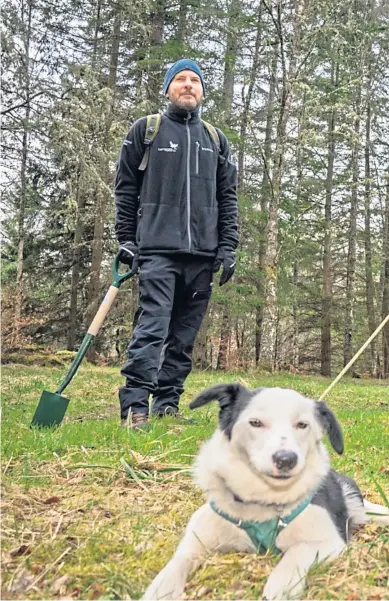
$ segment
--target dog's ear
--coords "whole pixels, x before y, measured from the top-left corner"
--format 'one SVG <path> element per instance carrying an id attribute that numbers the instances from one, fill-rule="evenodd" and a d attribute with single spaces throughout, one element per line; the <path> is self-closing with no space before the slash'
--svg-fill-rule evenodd
<path id="1" fill-rule="evenodd" d="M 249 391 L 239 383 L 235 383 L 231 384 L 217 384 L 203 391 L 196 396 L 189 406 L 190 409 L 194 409 L 205 405 L 214 400 L 217 400 L 221 409 L 225 408 L 235 403 L 238 398 L 241 394 L 249 393 Z"/>
<path id="2" fill-rule="evenodd" d="M 218 400 L 220 409 L 219 416 L 219 423 L 221 429 L 230 439 L 233 426 L 239 414 L 246 405 L 252 396 L 252 392 L 237 382 L 232 384 L 219 384 L 207 389 L 196 396 L 189 406 L 191 410 L 205 405 L 214 400 Z"/>
<path id="3" fill-rule="evenodd" d="M 318 421 L 327 433 L 332 446 L 338 454 L 342 454 L 344 450 L 343 436 L 341 427 L 334 414 L 323 401 L 315 401 L 315 411 Z"/>

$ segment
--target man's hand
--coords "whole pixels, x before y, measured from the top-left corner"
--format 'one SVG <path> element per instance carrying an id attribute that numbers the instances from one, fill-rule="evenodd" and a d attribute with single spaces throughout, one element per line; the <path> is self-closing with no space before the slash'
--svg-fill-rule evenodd
<path id="1" fill-rule="evenodd" d="M 134 275 L 138 272 L 139 266 L 139 253 L 137 245 L 134 242 L 130 241 L 124 243 L 119 246 L 119 260 L 121 263 L 129 265 L 131 270 Z"/>
<path id="2" fill-rule="evenodd" d="M 219 286 L 223 286 L 233 275 L 235 270 L 236 262 L 236 253 L 231 250 L 220 248 L 214 262 L 213 271 L 217 272 L 220 268 L 222 264 L 223 268 L 221 278 L 220 276 Z"/>

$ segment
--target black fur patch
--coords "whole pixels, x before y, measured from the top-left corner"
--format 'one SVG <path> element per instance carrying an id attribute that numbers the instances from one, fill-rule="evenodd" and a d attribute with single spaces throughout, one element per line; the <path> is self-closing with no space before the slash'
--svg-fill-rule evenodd
<path id="1" fill-rule="evenodd" d="M 345 542 L 349 540 L 352 526 L 345 501 L 341 483 L 344 482 L 350 487 L 363 506 L 363 499 L 359 489 L 355 482 L 351 479 L 331 469 L 321 484 L 320 488 L 313 498 L 311 503 L 322 507 L 328 512 L 340 535 Z"/>
<path id="2" fill-rule="evenodd" d="M 344 447 L 342 430 L 334 414 L 327 406 L 324 402 L 320 401 L 316 401 L 315 413 L 318 420 L 326 432 L 328 436 L 332 446 L 338 454 L 342 454 L 344 450 Z"/>
<path id="3" fill-rule="evenodd" d="M 220 409 L 219 414 L 219 422 L 220 428 L 227 436 L 230 440 L 233 427 L 237 420 L 240 414 L 247 406 L 254 393 L 238 383 L 232 384 L 222 384 L 216 385 L 200 393 L 189 405 L 190 409 L 194 409 L 202 406 L 214 400 L 218 400 Z M 258 388 L 255 392 L 258 393 Z"/>

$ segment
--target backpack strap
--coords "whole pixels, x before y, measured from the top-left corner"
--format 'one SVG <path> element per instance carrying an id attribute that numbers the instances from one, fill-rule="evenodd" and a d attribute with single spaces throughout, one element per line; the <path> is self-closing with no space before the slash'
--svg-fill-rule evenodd
<path id="1" fill-rule="evenodd" d="M 225 159 L 221 154 L 221 147 L 219 134 L 214 126 L 208 122 L 201 119 L 201 122 L 208 132 L 212 140 L 216 146 L 218 151 L 219 159 L 220 163 L 224 163 Z"/>
<path id="2" fill-rule="evenodd" d="M 158 133 L 161 121 L 161 114 L 153 114 L 147 116 L 146 121 L 146 127 L 144 141 L 145 151 L 143 156 L 142 161 L 138 169 L 143 172 L 146 169 L 148 162 L 150 150 L 151 145 Z"/>

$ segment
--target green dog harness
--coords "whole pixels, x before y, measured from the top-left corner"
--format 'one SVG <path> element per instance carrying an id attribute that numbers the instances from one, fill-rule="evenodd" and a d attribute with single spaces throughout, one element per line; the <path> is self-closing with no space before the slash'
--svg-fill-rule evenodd
<path id="1" fill-rule="evenodd" d="M 308 497 L 287 516 L 274 519 L 262 522 L 239 520 L 227 514 L 218 508 L 212 500 L 210 503 L 211 508 L 220 516 L 242 529 L 247 533 L 258 552 L 264 552 L 268 550 L 277 555 L 281 551 L 276 547 L 275 542 L 278 534 L 302 512 L 311 502 L 313 495 Z"/>

